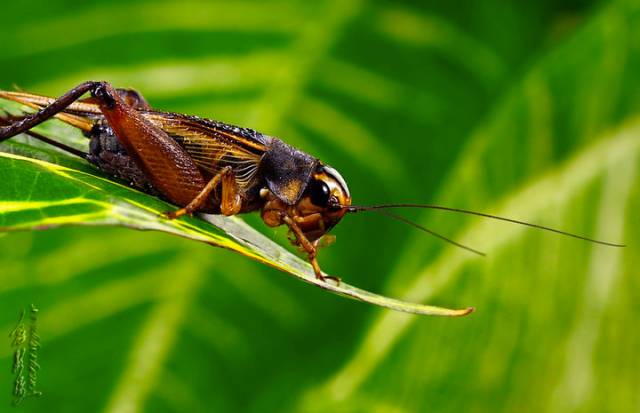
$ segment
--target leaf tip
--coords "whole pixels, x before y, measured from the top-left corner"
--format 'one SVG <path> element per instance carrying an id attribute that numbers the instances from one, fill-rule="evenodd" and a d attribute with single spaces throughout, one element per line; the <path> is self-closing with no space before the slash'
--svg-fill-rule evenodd
<path id="1" fill-rule="evenodd" d="M 417 314 L 428 315 L 450 317 L 460 317 L 468 315 L 475 311 L 475 307 L 468 307 L 460 309 L 450 309 L 439 307 L 430 307 L 429 311 L 419 312 Z"/>
<path id="2" fill-rule="evenodd" d="M 466 307 L 468 308 L 457 310 L 456 310 L 450 315 L 457 317 L 465 316 L 470 314 L 474 312 L 475 311 L 475 307 Z"/>

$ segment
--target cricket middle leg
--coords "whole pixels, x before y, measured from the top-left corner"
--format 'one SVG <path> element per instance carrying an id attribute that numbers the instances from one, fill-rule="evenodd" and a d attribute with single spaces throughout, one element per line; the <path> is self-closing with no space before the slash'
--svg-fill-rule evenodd
<path id="1" fill-rule="evenodd" d="M 210 198 L 211 193 L 214 192 L 219 185 L 221 186 L 220 209 L 221 213 L 226 216 L 237 214 L 241 208 L 241 199 L 238 195 L 238 187 L 231 167 L 227 166 L 214 176 L 194 199 L 184 207 L 177 210 L 164 213 L 163 215 L 169 219 L 175 219 L 185 215 L 191 215 L 199 210 L 203 209 Z"/>

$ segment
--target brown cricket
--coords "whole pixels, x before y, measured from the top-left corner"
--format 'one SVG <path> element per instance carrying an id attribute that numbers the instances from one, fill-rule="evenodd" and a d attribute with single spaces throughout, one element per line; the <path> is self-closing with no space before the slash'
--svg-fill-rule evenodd
<path id="1" fill-rule="evenodd" d="M 466 210 L 435 205 L 401 204 L 354 206 L 346 182 L 338 172 L 318 159 L 291 146 L 279 139 L 250 129 L 189 115 L 154 110 L 138 92 L 128 89 L 116 89 L 106 82 L 89 81 L 79 85 L 57 99 L 27 93 L 0 91 L 0 98 L 11 100 L 38 110 L 34 114 L 0 116 L 0 142 L 19 134 L 24 133 L 85 159 L 110 176 L 117 178 L 146 193 L 160 197 L 181 208 L 164 214 L 168 220 L 199 212 L 229 215 L 259 211 L 265 224 L 272 227 L 286 225 L 292 234 L 292 243 L 304 250 L 317 278 L 324 281 L 329 278 L 339 281 L 336 277 L 324 277 L 317 261 L 317 254 L 321 238 L 337 224 L 347 212 L 377 211 L 475 253 L 482 253 L 451 240 L 387 210 L 393 208 L 427 208 L 475 215 L 524 225 L 610 246 L 622 245 L 600 241 L 532 223 Z M 53 116 L 81 130 L 90 139 L 88 152 L 83 152 L 29 130 Z M 92 97 L 81 99 L 88 92 Z"/>

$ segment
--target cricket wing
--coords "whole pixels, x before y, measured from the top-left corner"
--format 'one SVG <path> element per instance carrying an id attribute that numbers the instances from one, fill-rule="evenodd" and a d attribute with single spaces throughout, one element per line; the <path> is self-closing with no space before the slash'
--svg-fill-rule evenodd
<path id="1" fill-rule="evenodd" d="M 247 188 L 257 172 L 260 160 L 267 149 L 263 143 L 245 133 L 248 129 L 242 129 L 218 122 L 180 114 L 148 111 L 142 112 L 145 118 L 161 128 L 170 136 L 177 140 L 192 158 L 198 167 L 210 174 L 215 175 L 228 165 L 233 169 L 236 181 L 241 188 Z"/>

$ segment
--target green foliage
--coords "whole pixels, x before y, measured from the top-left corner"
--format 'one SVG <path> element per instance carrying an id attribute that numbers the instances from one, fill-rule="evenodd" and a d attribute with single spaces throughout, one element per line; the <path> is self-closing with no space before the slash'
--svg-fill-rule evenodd
<path id="1" fill-rule="evenodd" d="M 357 204 L 391 201 L 430 202 L 506 215 L 630 245 L 624 249 L 605 248 L 505 224 L 433 212 L 408 214 L 425 225 L 489 253 L 480 259 L 371 214 L 348 217 L 335 231 L 339 241 L 320 255 L 325 270 L 354 284 L 412 301 L 476 306 L 479 311 L 463 319 L 425 318 L 362 306 L 278 276 L 274 270 L 236 254 L 164 234 L 106 227 L 11 233 L 0 237 L 0 330 L 10 334 L 21 310 L 33 301 L 40 310 L 40 398 L 23 401 L 23 411 L 351 411 L 355 412 L 472 411 L 636 411 L 640 406 L 637 385 L 640 369 L 639 294 L 638 160 L 640 140 L 640 4 L 633 0 L 602 4 L 486 1 L 459 3 L 303 1 L 198 3 L 186 2 L 51 2 L 4 5 L 0 86 L 56 95 L 86 79 L 104 79 L 141 90 L 155 106 L 249 126 L 278 136 L 338 168 L 348 180 Z M 88 174 L 92 169 L 57 154 L 15 143 L 12 149 Z M 44 189 L 62 200 L 79 196 L 66 179 Z M 12 376 L 0 373 L 0 406 L 9 406 Z M 284 234 L 266 230 L 256 217 L 246 217 L 250 225 L 285 246 Z M 7 187 L 11 170 L 1 169 L 0 192 L 29 193 L 29 188 Z M 0 348 L 0 365 L 11 366 L 10 340 Z M 82 205 L 79 214 L 96 214 L 95 205 Z"/>

